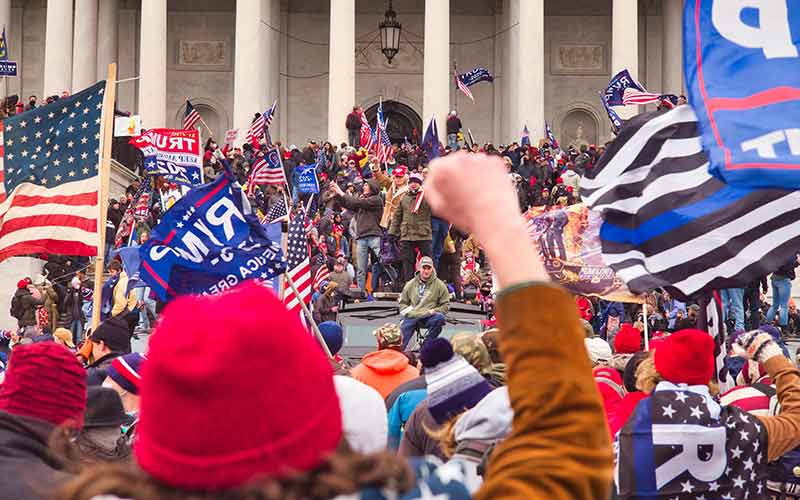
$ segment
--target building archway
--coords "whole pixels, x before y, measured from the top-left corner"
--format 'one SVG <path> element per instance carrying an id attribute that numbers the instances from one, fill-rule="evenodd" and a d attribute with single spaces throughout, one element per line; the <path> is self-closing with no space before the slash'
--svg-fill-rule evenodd
<path id="1" fill-rule="evenodd" d="M 565 146 L 573 145 L 577 148 L 583 145 L 597 144 L 599 136 L 599 123 L 596 116 L 590 110 L 579 107 L 571 110 L 565 115 L 561 123 L 561 135 L 560 142 Z"/>
<path id="2" fill-rule="evenodd" d="M 198 122 L 195 127 L 200 133 L 203 143 L 209 138 L 209 131 L 206 126 L 211 130 L 212 135 L 219 143 L 224 142 L 224 138 L 226 131 L 229 126 L 229 120 L 227 114 L 220 111 L 222 108 L 219 104 L 212 100 L 200 97 L 194 97 L 190 99 L 205 124 Z M 182 128 L 183 120 L 185 113 L 185 105 L 181 105 L 174 116 L 177 123 L 177 128 Z"/>
<path id="3" fill-rule="evenodd" d="M 387 122 L 387 133 L 391 142 L 400 144 L 407 140 L 412 143 L 419 143 L 421 138 L 422 121 L 419 115 L 410 107 L 397 101 L 388 100 L 383 102 L 383 108 L 384 116 Z M 365 111 L 366 116 L 373 130 L 376 124 L 378 104 L 374 104 Z"/>

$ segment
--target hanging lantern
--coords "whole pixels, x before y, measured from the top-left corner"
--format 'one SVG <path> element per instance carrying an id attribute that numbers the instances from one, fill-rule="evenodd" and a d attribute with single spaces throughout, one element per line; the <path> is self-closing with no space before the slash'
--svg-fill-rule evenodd
<path id="1" fill-rule="evenodd" d="M 397 21 L 395 12 L 392 7 L 392 1 L 390 0 L 388 8 L 385 12 L 385 16 L 383 21 L 379 23 L 380 36 L 381 40 L 381 50 L 391 65 L 392 58 L 399 52 L 400 40 L 400 36 L 402 28 L 401 24 Z"/>

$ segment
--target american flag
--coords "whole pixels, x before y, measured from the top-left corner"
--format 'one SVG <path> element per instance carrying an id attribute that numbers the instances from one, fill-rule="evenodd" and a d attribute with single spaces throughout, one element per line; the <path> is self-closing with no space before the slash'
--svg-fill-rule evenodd
<path id="1" fill-rule="evenodd" d="M 629 87 L 624 90 L 623 97 L 623 103 L 625 106 L 634 105 L 644 105 L 660 101 L 661 94 L 656 94 Z"/>
<path id="2" fill-rule="evenodd" d="M 379 162 L 386 163 L 392 155 L 391 147 L 391 142 L 386 131 L 386 121 L 383 114 L 382 101 L 378 108 L 377 115 L 376 132 L 379 137 L 377 144 L 377 157 Z"/>
<path id="3" fill-rule="evenodd" d="M 194 107 L 189 100 L 187 100 L 185 114 L 183 124 L 183 129 L 186 130 L 194 128 L 195 124 L 200 120 L 200 115 Z"/>
<path id="4" fill-rule="evenodd" d="M 130 239 L 136 220 L 145 220 L 149 214 L 149 210 L 151 177 L 147 176 L 141 183 L 140 187 L 135 194 L 131 202 L 124 213 L 116 233 L 115 240 L 115 248 L 121 247 Z"/>
<path id="5" fill-rule="evenodd" d="M 259 184 L 280 185 L 286 183 L 285 175 L 280 157 L 280 154 L 277 148 L 269 151 L 266 155 L 258 159 L 253 166 L 248 181 L 248 196 L 252 196 L 255 191 L 255 186 Z"/>
<path id="6" fill-rule="evenodd" d="M 326 263 L 323 263 L 317 270 L 314 276 L 313 285 L 313 289 L 319 291 L 323 282 L 330 280 L 330 273 Z"/>
<path id="7" fill-rule="evenodd" d="M 454 71 L 454 76 L 457 86 L 457 88 L 473 102 L 474 102 L 474 97 L 470 89 L 464 83 L 459 77 L 458 73 Z"/>
<path id="8" fill-rule="evenodd" d="M 360 145 L 368 151 L 372 149 L 374 141 L 374 133 L 368 122 L 364 112 L 362 110 L 360 113 L 361 124 L 360 135 Z"/>
<path id="9" fill-rule="evenodd" d="M 0 132 L 0 248 L 0 260 L 16 255 L 47 253 L 67 255 L 93 256 L 97 254 L 98 236 L 98 169 L 101 115 L 105 82 L 100 82 L 85 90 L 22 114 L 4 120 Z"/>
<path id="10" fill-rule="evenodd" d="M 305 229 L 305 216 L 297 213 L 289 223 L 288 232 L 287 257 L 287 274 L 293 281 L 299 293 L 299 298 L 288 283 L 284 283 L 284 303 L 289 311 L 297 312 L 302 315 L 300 300 L 307 304 L 311 302 L 312 280 L 310 260 L 308 248 L 308 242 Z"/>
<path id="11" fill-rule="evenodd" d="M 254 119 L 248 130 L 246 138 L 255 148 L 258 148 L 261 137 L 266 136 L 268 137 L 268 127 L 271 125 L 277 105 L 277 98 L 273 103 L 271 107 Z M 268 140 L 268 146 L 270 142 L 272 142 Z"/>
<path id="12" fill-rule="evenodd" d="M 288 219 L 288 214 L 285 199 L 272 205 L 269 210 L 265 217 L 261 220 L 261 224 L 267 224 L 285 220 L 283 219 Z"/>

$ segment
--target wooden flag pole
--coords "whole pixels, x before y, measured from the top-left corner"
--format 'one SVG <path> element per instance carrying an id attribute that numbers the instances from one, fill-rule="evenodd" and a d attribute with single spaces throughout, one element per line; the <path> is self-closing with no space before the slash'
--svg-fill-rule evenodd
<path id="1" fill-rule="evenodd" d="M 91 330 L 95 331 L 100 322 L 100 317 L 102 302 L 103 273 L 105 266 L 105 257 L 106 220 L 108 206 L 113 127 L 117 72 L 117 63 L 111 63 L 108 67 L 108 72 L 104 94 L 101 122 L 101 130 L 102 146 L 98 167 L 99 188 L 98 195 L 98 242 L 97 257 L 95 261 L 94 288 Z"/>
<path id="2" fill-rule="evenodd" d="M 305 303 L 302 299 L 294 282 L 288 273 L 284 273 L 285 280 L 289 284 L 301 306 L 302 310 L 306 317 L 308 322 L 311 326 L 314 333 L 318 341 L 321 345 L 324 351 L 329 358 L 333 358 L 333 357 L 317 325 L 312 316 L 310 311 Z"/>

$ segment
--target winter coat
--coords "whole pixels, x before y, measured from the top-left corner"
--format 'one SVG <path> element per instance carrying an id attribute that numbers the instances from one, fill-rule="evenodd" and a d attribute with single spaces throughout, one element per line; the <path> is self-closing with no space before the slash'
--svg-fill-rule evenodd
<path id="1" fill-rule="evenodd" d="M 386 189 L 385 203 L 381 219 L 380 224 L 384 229 L 388 229 L 392 221 L 394 213 L 408 190 L 408 183 L 400 186 L 396 185 L 394 181 L 385 173 L 377 168 L 373 173 L 380 186 Z"/>
<path id="2" fill-rule="evenodd" d="M 331 308 L 338 305 L 338 301 L 324 293 L 322 293 L 317 299 L 314 305 L 314 318 L 317 323 L 328 321 L 336 321 L 337 314 L 335 311 L 331 311 Z"/>
<path id="3" fill-rule="evenodd" d="M 107 377 L 107 371 L 114 359 L 125 354 L 121 352 L 111 352 L 87 366 L 87 386 L 100 386 Z"/>
<path id="4" fill-rule="evenodd" d="M 341 375 L 334 375 L 334 382 L 335 388 L 339 398 L 342 415 L 342 424 L 344 436 L 352 449 L 357 452 L 367 454 L 382 452 L 386 449 L 387 437 L 387 416 L 382 397 L 372 388 L 350 377 Z"/>
<path id="5" fill-rule="evenodd" d="M 418 390 L 407 391 L 399 396 L 389 410 L 388 415 L 388 436 L 389 448 L 393 450 L 397 449 L 403 434 L 403 430 L 411 415 L 421 401 L 427 398 L 427 389 L 416 389 Z"/>
<path id="6" fill-rule="evenodd" d="M 431 209 L 424 197 L 418 210 L 415 214 L 413 211 L 417 196 L 409 191 L 401 199 L 399 205 L 393 215 L 391 224 L 389 230 L 389 234 L 398 237 L 400 241 L 417 241 L 432 240 Z"/>
<path id="7" fill-rule="evenodd" d="M 18 319 L 17 317 L 19 328 L 37 325 L 36 324 L 37 320 L 36 315 L 36 307 L 43 302 L 40 300 L 36 300 L 27 288 L 20 288 L 15 291 L 12 301 L 16 298 L 18 298 L 21 305 L 22 314 Z"/>
<path id="8" fill-rule="evenodd" d="M 402 291 L 399 301 L 402 310 L 412 305 L 412 310 L 404 314 L 408 318 L 417 318 L 424 317 L 436 312 L 446 315 L 449 310 L 450 294 L 446 285 L 438 278 L 434 268 L 433 273 L 427 282 L 422 282 L 418 271 L 413 278 L 406 283 Z M 425 283 L 425 289 L 421 297 L 419 293 L 420 286 Z"/>
<path id="9" fill-rule="evenodd" d="M 446 121 L 446 130 L 448 135 L 453 134 L 457 134 L 462 128 L 462 123 L 460 119 L 456 116 L 449 116 Z"/>
<path id="10" fill-rule="evenodd" d="M 573 189 L 573 196 L 577 197 L 579 195 L 579 191 L 581 178 L 580 174 L 579 174 L 573 170 L 568 169 L 561 174 L 562 179 L 565 186 L 571 186 Z"/>
<path id="11" fill-rule="evenodd" d="M 111 316 L 116 316 L 126 311 L 131 311 L 137 306 L 137 298 L 135 290 L 131 290 L 126 296 L 125 290 L 126 291 L 128 284 L 128 277 L 124 270 L 119 274 L 119 280 L 113 290 L 113 307 L 111 312 Z"/>
<path id="12" fill-rule="evenodd" d="M 58 325 L 59 316 L 58 311 L 59 306 L 58 299 L 58 294 L 53 286 L 50 282 L 46 282 L 40 285 L 37 285 L 37 289 L 39 290 L 43 300 L 43 306 L 48 314 L 48 321 L 51 331 L 55 331 Z"/>
<path id="13" fill-rule="evenodd" d="M 372 193 L 369 197 L 365 198 L 347 195 L 341 196 L 339 198 L 343 206 L 355 212 L 355 216 L 357 232 L 356 239 L 378 236 L 383 233 L 379 224 L 383 208 L 383 202 L 379 194 L 379 189 L 377 185 L 374 181 L 367 181 L 372 189 Z"/>
<path id="14" fill-rule="evenodd" d="M 55 428 L 52 424 L 38 419 L 19 416 L 0 411 L 0 475 L 3 479 L 0 489 L 0 500 L 23 500 L 48 498 L 63 483 L 72 478 L 63 469 L 62 464 L 49 448 L 48 441 Z"/>
<path id="15" fill-rule="evenodd" d="M 70 287 L 67 292 L 63 309 L 64 315 L 64 323 L 69 326 L 73 320 L 78 320 L 82 322 L 86 320 L 85 316 L 82 309 L 83 301 L 81 290 Z"/>
<path id="16" fill-rule="evenodd" d="M 401 352 L 391 349 L 382 349 L 368 354 L 362 358 L 361 363 L 351 370 L 351 376 L 378 391 L 384 399 L 397 387 L 401 384 L 419 376 L 418 369 L 409 365 L 408 358 Z"/>
<path id="17" fill-rule="evenodd" d="M 514 416 L 512 433 L 494 451 L 488 465 L 483 485 L 475 496 L 475 500 L 502 499 L 609 499 L 613 470 L 613 458 L 601 400 L 592 377 L 588 356 L 575 356 L 584 350 L 584 333 L 578 318 L 572 296 L 558 286 L 541 283 L 524 283 L 499 291 L 497 301 L 497 316 L 501 319 L 500 326 L 504 357 L 508 367 L 508 389 Z"/>
<path id="18" fill-rule="evenodd" d="M 361 118 L 359 113 L 353 111 L 347 115 L 345 126 L 349 131 L 360 130 L 361 126 Z"/>

